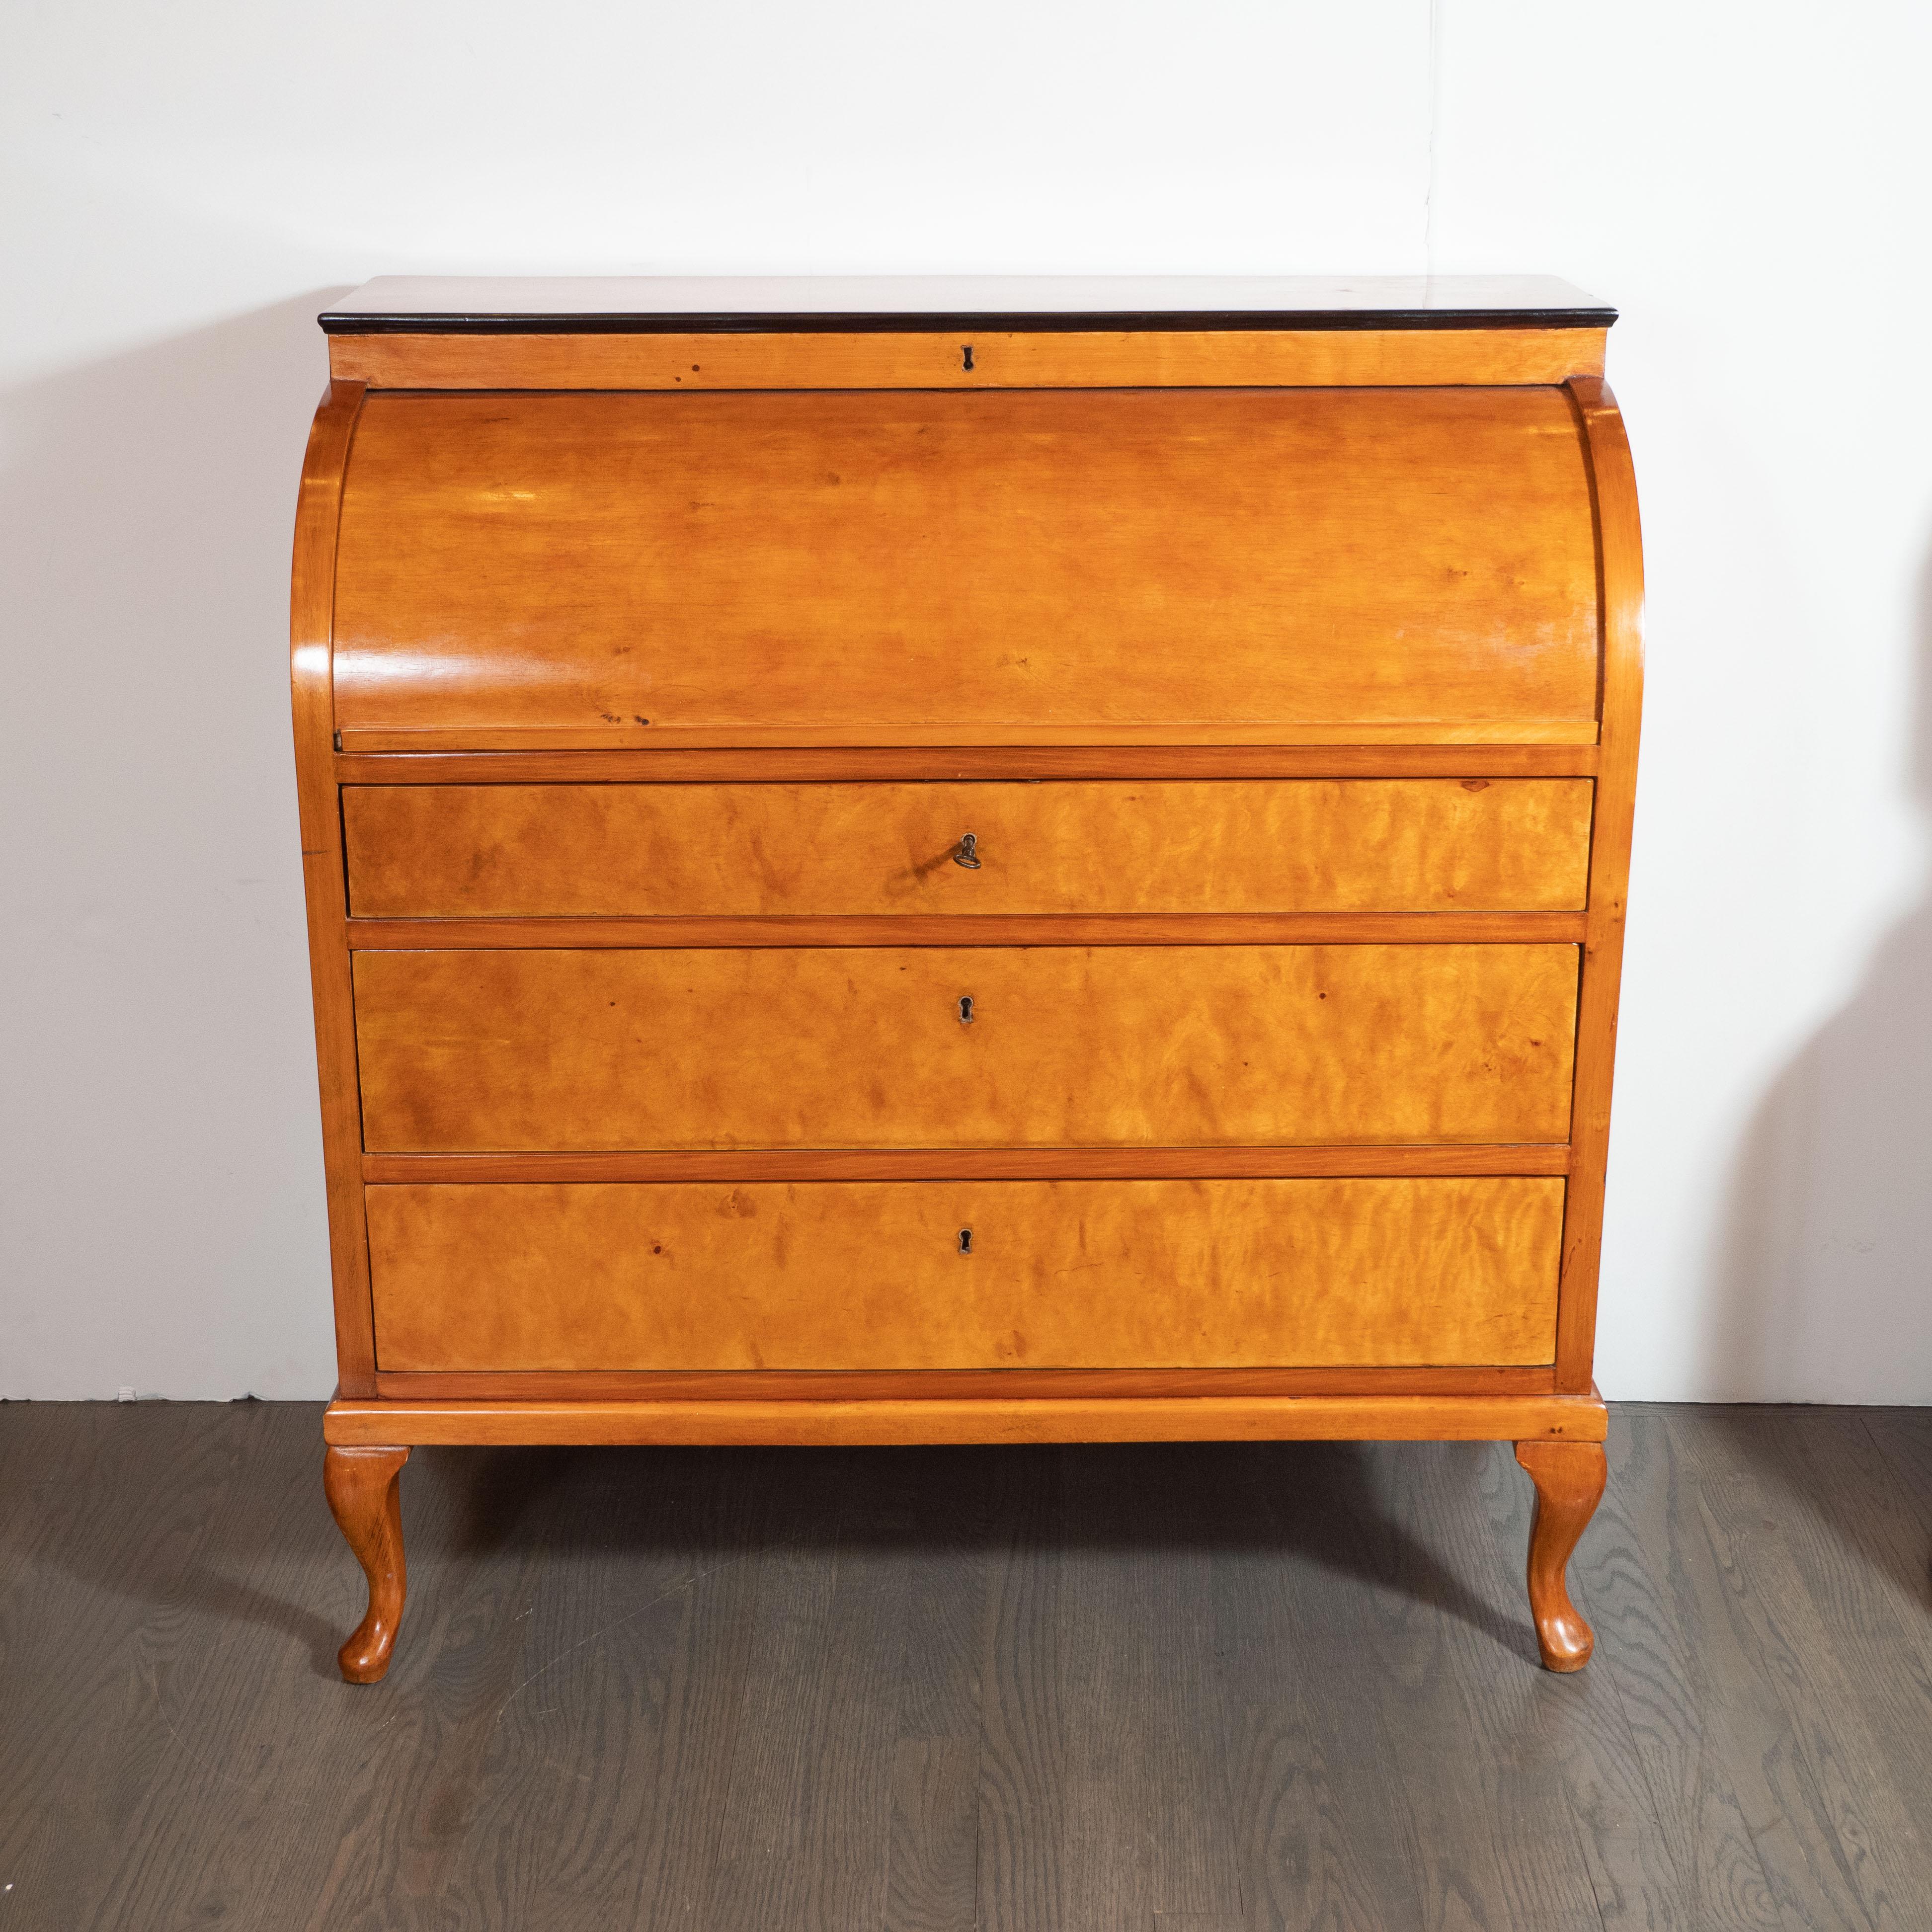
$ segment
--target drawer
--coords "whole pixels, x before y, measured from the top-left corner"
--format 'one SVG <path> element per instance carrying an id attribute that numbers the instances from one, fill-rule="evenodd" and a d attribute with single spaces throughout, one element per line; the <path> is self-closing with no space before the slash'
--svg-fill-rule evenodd
<path id="1" fill-rule="evenodd" d="M 372 1186 L 367 1196 L 379 1365 L 388 1370 L 691 1370 L 1543 1364 L 1552 1358 L 1564 1183 L 1550 1178 Z"/>
<path id="2" fill-rule="evenodd" d="M 1592 794 L 1589 780 L 1387 780 L 406 786 L 346 788 L 342 795 L 351 911 L 374 917 L 946 914 L 1065 914 L 1566 910 L 1585 903 Z M 970 834 L 976 868 L 953 862 Z"/>
<path id="3" fill-rule="evenodd" d="M 1106 742 L 1122 728 L 1184 743 L 1244 729 L 1270 742 L 1311 725 L 1319 736 L 1593 741 L 1599 684 L 1597 549 L 1588 472 L 1575 410 L 1560 388 L 1516 387 L 553 394 L 371 394 L 362 408 L 344 480 L 333 609 L 335 724 L 346 733 L 511 734 L 509 742 L 646 741 L 696 730 L 726 742 Z"/>
<path id="4" fill-rule="evenodd" d="M 775 1147 L 996 1147 L 1301 1143 L 1560 1142 L 1567 1138 L 1579 958 L 1574 945 L 1533 944 L 548 950 L 360 952 L 352 968 L 365 1145 L 374 1151 L 554 1150 Z"/>

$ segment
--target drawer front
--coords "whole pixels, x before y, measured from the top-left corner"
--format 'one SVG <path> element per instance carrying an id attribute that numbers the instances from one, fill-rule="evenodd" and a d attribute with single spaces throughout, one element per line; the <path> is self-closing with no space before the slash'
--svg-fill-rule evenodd
<path id="1" fill-rule="evenodd" d="M 1552 1358 L 1564 1183 L 1544 1178 L 1472 1179 L 372 1186 L 367 1198 L 379 1364 L 388 1370 L 689 1370 L 1546 1364 Z"/>
<path id="2" fill-rule="evenodd" d="M 359 414 L 342 500 L 334 608 L 335 723 L 345 730 L 538 729 L 586 734 L 968 732 L 940 742 L 997 742 L 1010 733 L 1313 724 L 1486 737 L 1593 737 L 1598 688 L 1598 560 L 1588 475 L 1575 411 L 1557 387 L 760 394 L 371 394 Z"/>
<path id="3" fill-rule="evenodd" d="M 376 1151 L 570 1150 L 770 1147 L 998 1147 L 1370 1142 L 1562 1142 L 1568 1132 L 1578 963 L 1575 946 L 1538 945 L 458 951 L 358 953 L 353 973 L 366 1147 Z"/>
<path id="4" fill-rule="evenodd" d="M 1066 914 L 1565 910 L 1584 904 L 1593 788 L 1587 779 L 1472 780 L 406 786 L 346 788 L 343 806 L 352 912 L 376 917 L 946 914 Z M 954 862 L 970 834 L 976 867 Z"/>

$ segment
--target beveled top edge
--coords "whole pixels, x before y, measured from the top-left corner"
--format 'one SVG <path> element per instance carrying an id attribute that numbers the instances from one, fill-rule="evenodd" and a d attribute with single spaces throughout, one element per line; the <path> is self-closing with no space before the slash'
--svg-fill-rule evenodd
<path id="1" fill-rule="evenodd" d="M 934 276 L 731 278 L 488 278 L 382 276 L 370 280 L 317 319 L 328 334 L 770 333 L 995 331 L 1171 331 L 1608 328 L 1616 310 L 1556 277 L 1160 277 Z"/>

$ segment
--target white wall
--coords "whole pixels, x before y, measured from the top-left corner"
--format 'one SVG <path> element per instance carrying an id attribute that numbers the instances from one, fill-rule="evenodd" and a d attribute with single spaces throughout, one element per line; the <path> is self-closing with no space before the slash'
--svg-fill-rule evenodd
<path id="1" fill-rule="evenodd" d="M 1619 303 L 1611 368 L 1636 440 L 1652 568 L 1652 674 L 1603 1310 L 1600 1380 L 1610 1395 L 1932 1401 L 1932 910 L 1924 877 L 1932 789 L 1932 405 L 1916 367 L 1932 296 L 1921 229 L 1932 175 L 1914 90 L 1932 52 L 1927 10 L 1903 0 L 1842 7 L 1468 0 L 1190 5 L 843 3 L 310 4 L 14 1 L 0 87 L 4 139 L 0 768 L 0 1394 L 316 1395 L 332 1382 L 321 1181 L 285 687 L 286 559 L 296 473 L 325 357 L 310 318 L 324 300 L 376 272 L 814 270 L 1554 271 Z"/>

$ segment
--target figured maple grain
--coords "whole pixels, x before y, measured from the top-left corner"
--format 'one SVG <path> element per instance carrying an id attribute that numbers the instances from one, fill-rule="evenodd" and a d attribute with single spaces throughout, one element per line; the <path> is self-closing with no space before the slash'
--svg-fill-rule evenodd
<path id="1" fill-rule="evenodd" d="M 866 1369 L 1542 1363 L 1552 1358 L 1564 1181 L 1522 1179 L 374 1186 L 368 1193 L 379 1365 L 384 1370 Z"/>
<path id="2" fill-rule="evenodd" d="M 1033 784 L 808 784 L 349 786 L 342 793 L 351 913 L 364 917 L 1333 911 L 1544 910 L 1582 908 L 1587 882 L 1592 786 L 1588 779 L 1477 779 L 1111 782 Z"/>
<path id="3" fill-rule="evenodd" d="M 1080 735 L 1121 727 L 1192 725 L 1594 725 L 1598 685 L 1596 549 L 1580 430 L 1562 390 L 1528 388 L 486 394 L 382 392 L 365 404 L 345 483 L 335 590 L 335 723 L 342 730 L 799 728 L 808 732 L 958 730 L 965 742 L 1000 742 L 1003 726 Z"/>
<path id="4" fill-rule="evenodd" d="M 354 974 L 366 1148 L 390 1152 L 839 1145 L 887 1148 L 1326 1142 L 1561 1142 L 1567 1133 L 1577 970 L 1574 946 L 750 949 L 357 953 Z"/>

